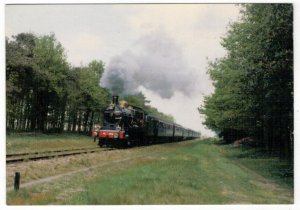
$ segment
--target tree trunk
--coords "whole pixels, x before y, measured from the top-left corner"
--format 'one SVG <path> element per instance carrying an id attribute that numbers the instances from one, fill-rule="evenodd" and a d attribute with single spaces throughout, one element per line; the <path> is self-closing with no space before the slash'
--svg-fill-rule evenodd
<path id="1" fill-rule="evenodd" d="M 33 131 L 36 129 L 37 118 L 38 112 L 39 111 L 37 103 L 38 99 L 38 97 L 36 93 L 34 91 L 32 97 L 32 103 L 31 101 L 32 106 L 31 107 L 30 122 L 30 130 Z"/>
<path id="2" fill-rule="evenodd" d="M 94 117 L 94 111 L 92 111 L 91 116 L 89 128 L 89 132 L 88 130 L 89 134 L 90 134 L 93 128 L 94 121 L 93 123 Z"/>
<path id="3" fill-rule="evenodd" d="M 48 93 L 47 91 L 43 91 L 42 93 L 41 91 L 38 97 L 38 102 L 40 102 L 38 108 L 39 106 L 38 121 L 38 130 L 42 132 L 45 132 L 45 124 L 47 123 L 48 105 L 49 100 L 48 97 Z"/>
<path id="4" fill-rule="evenodd" d="M 75 132 L 76 131 L 77 117 L 77 113 L 75 110 L 73 114 L 73 119 L 72 132 Z"/>
<path id="5" fill-rule="evenodd" d="M 77 122 L 78 126 L 78 131 L 79 135 L 81 132 L 81 127 L 82 123 L 81 125 L 82 121 L 82 115 L 81 111 L 79 111 L 78 124 Z"/>
<path id="6" fill-rule="evenodd" d="M 62 104 L 61 108 L 62 107 L 61 111 L 60 120 L 60 127 L 59 131 L 61 134 L 64 130 L 65 118 L 66 105 L 67 95 L 65 94 L 62 100 Z"/>
<path id="7" fill-rule="evenodd" d="M 89 118 L 90 113 L 91 109 L 90 111 L 89 107 L 84 115 L 84 132 L 87 133 L 88 120 Z"/>

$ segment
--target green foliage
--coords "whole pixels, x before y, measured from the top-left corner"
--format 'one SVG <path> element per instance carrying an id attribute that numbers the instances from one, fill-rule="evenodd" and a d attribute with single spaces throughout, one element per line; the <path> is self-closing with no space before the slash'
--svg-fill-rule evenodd
<path id="1" fill-rule="evenodd" d="M 143 109 L 145 109 L 146 98 L 143 93 L 140 92 L 134 95 L 127 95 L 123 97 L 125 101 L 127 101 L 130 105 L 139 107 Z"/>
<path id="2" fill-rule="evenodd" d="M 72 131 L 87 132 L 91 130 L 94 123 L 99 123 L 102 109 L 108 102 L 109 95 L 107 90 L 99 86 L 99 82 L 104 70 L 104 65 L 102 61 L 92 61 L 87 67 L 71 68 L 66 56 L 63 46 L 58 42 L 53 34 L 37 37 L 35 35 L 27 33 L 22 33 L 13 37 L 13 41 L 6 38 L 6 59 L 7 99 L 7 130 L 20 131 L 61 132 L 64 130 Z"/>
<path id="3" fill-rule="evenodd" d="M 6 107 L 7 111 L 7 126 L 14 128 L 21 128 L 22 123 L 14 123 L 15 119 L 22 116 L 25 112 L 30 112 L 30 108 L 29 103 L 25 103 L 26 99 L 27 101 L 31 100 L 30 94 L 31 95 L 33 83 L 32 80 L 34 73 L 34 56 L 33 52 L 35 47 L 35 41 L 36 37 L 32 34 L 28 33 L 22 33 L 13 37 L 14 41 L 10 41 L 7 37 L 6 40 L 6 91 L 7 103 Z M 22 121 L 22 118 L 19 120 Z"/>
<path id="4" fill-rule="evenodd" d="M 34 72 L 35 74 L 33 78 L 34 87 L 33 88 L 33 97 L 37 99 L 32 102 L 34 109 L 32 115 L 33 117 L 35 112 L 39 113 L 35 117 L 37 121 L 38 130 L 43 131 L 47 129 L 47 123 L 49 122 L 54 129 L 62 130 L 63 126 L 64 115 L 66 99 L 67 74 L 70 68 L 67 62 L 66 57 L 64 53 L 64 49 L 60 43 L 55 38 L 54 34 L 50 34 L 52 35 L 47 35 L 37 38 L 35 42 L 36 44 L 34 51 Z"/>
<path id="5" fill-rule="evenodd" d="M 68 62 L 67 64 L 66 56 L 64 53 L 64 49 L 60 43 L 55 38 L 54 34 L 50 34 L 52 35 L 47 35 L 36 39 L 36 46 L 34 49 L 35 71 L 36 76 L 35 77 L 36 80 L 34 82 L 38 84 L 40 89 L 46 89 L 51 92 L 55 93 L 58 97 L 62 97 L 65 91 L 67 71 L 70 69 Z"/>
<path id="6" fill-rule="evenodd" d="M 206 116 L 205 125 L 218 132 L 225 137 L 224 133 L 229 130 L 246 135 L 251 136 L 266 146 L 271 151 L 279 147 L 282 156 L 292 156 L 293 103 L 293 8 L 292 4 L 248 4 L 243 6 L 241 21 L 231 24 L 227 34 L 223 39 L 222 45 L 228 51 L 227 56 L 214 62 L 210 63 L 208 72 L 214 82 L 215 90 L 214 94 L 205 98 L 205 105 L 199 109 L 200 113 Z M 236 140 L 237 136 L 230 140 Z"/>
<path id="7" fill-rule="evenodd" d="M 70 105 L 69 109 L 70 109 L 69 117 L 70 125 L 73 121 L 72 129 L 74 132 L 76 125 L 76 121 L 83 121 L 83 132 L 87 132 L 91 130 L 94 123 L 101 124 L 101 120 L 102 112 L 104 108 L 109 102 L 110 96 L 107 90 L 99 86 L 99 82 L 101 77 L 104 70 L 104 65 L 102 61 L 93 61 L 86 67 L 76 67 L 71 70 L 70 75 L 71 81 L 69 85 L 69 90 L 68 100 Z M 80 128 L 78 132 L 81 132 Z M 71 127 L 68 128 L 71 130 Z"/>
<path id="8" fill-rule="evenodd" d="M 28 33 L 22 33 L 15 36 L 10 40 L 6 37 L 6 72 L 7 86 L 6 90 L 7 94 L 7 129 L 9 135 L 9 131 L 35 131 L 46 133 L 59 133 L 64 131 L 84 133 L 89 134 L 95 124 L 102 124 L 102 114 L 105 107 L 109 104 L 111 97 L 107 89 L 100 87 L 100 80 L 103 74 L 105 67 L 103 62 L 99 60 L 93 60 L 87 66 L 75 67 L 71 67 L 67 60 L 64 48 L 56 39 L 54 34 L 46 35 L 37 37 L 36 35 Z M 143 108 L 153 115 L 161 118 L 167 121 L 174 121 L 173 117 L 162 113 L 152 107 L 145 105 L 146 99 L 142 93 L 134 95 L 129 95 L 123 98 L 129 102 L 129 104 Z"/>
<path id="9" fill-rule="evenodd" d="M 158 111 L 157 108 L 149 106 L 148 107 L 147 105 L 146 110 L 149 114 L 165 121 L 165 122 L 174 123 L 175 123 L 175 118 L 171 115 L 163 113 Z"/>

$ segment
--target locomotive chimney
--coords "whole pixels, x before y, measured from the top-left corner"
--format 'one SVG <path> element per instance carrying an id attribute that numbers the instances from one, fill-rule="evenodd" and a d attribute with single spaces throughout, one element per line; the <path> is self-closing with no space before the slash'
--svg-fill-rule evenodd
<path id="1" fill-rule="evenodd" d="M 113 97 L 112 101 L 113 99 L 113 104 L 117 105 L 119 103 L 118 100 L 119 97 L 117 96 L 113 96 Z"/>

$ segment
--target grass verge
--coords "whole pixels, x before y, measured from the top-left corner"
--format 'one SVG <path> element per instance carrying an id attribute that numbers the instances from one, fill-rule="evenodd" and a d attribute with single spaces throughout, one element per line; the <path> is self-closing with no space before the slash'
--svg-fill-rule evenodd
<path id="1" fill-rule="evenodd" d="M 96 147 L 96 143 L 94 142 L 92 137 L 76 134 L 53 134 L 49 135 L 40 133 L 12 133 L 6 137 L 6 154 L 12 153 L 35 152 L 39 151 L 43 151 L 63 149 L 69 149 L 85 147 Z"/>
<path id="2" fill-rule="evenodd" d="M 275 156 L 269 156 L 266 151 L 260 148 L 253 148 L 246 146 L 241 145 L 239 146 L 235 146 L 232 144 L 228 145 L 220 145 L 220 151 L 229 159 L 240 165 L 241 167 L 245 167 L 268 179 L 274 181 L 281 186 L 288 188 L 293 190 L 294 186 L 294 175 L 293 164 L 287 160 L 282 160 Z"/>
<path id="3" fill-rule="evenodd" d="M 168 144 L 151 147 L 146 147 L 147 151 L 157 151 L 157 147 L 161 147 L 159 151 L 151 155 L 120 163 L 112 164 L 103 168 L 95 169 L 58 181 L 22 190 L 17 193 L 11 192 L 7 194 L 7 204 L 86 204 L 90 205 L 105 204 L 288 204 L 293 203 L 293 190 L 285 184 L 279 184 L 271 178 L 262 175 L 257 171 L 250 168 L 238 159 L 234 159 L 230 156 L 230 152 L 229 148 L 213 144 L 211 141 L 193 141 L 186 144 Z M 126 150 L 126 155 L 131 155 Z"/>

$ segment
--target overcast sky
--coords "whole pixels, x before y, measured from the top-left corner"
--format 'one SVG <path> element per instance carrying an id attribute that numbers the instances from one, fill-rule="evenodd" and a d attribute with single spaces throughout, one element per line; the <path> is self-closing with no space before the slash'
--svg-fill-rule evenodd
<path id="1" fill-rule="evenodd" d="M 121 75 L 126 80 L 124 93 L 142 91 L 154 107 L 163 112 L 174 116 L 177 123 L 201 132 L 206 135 L 213 134 L 203 127 L 197 108 L 203 103 L 203 96 L 211 94 L 213 90 L 211 82 L 207 74 L 207 62 L 222 57 L 226 53 L 220 44 L 221 39 L 226 33 L 229 23 L 237 20 L 239 15 L 239 8 L 232 4 L 118 4 L 82 5 L 5 5 L 5 35 L 9 37 L 22 32 L 31 32 L 37 35 L 55 34 L 57 39 L 65 48 L 69 62 L 74 66 L 85 65 L 94 59 L 104 61 L 107 69 L 100 84 L 109 86 L 115 74 Z"/>

